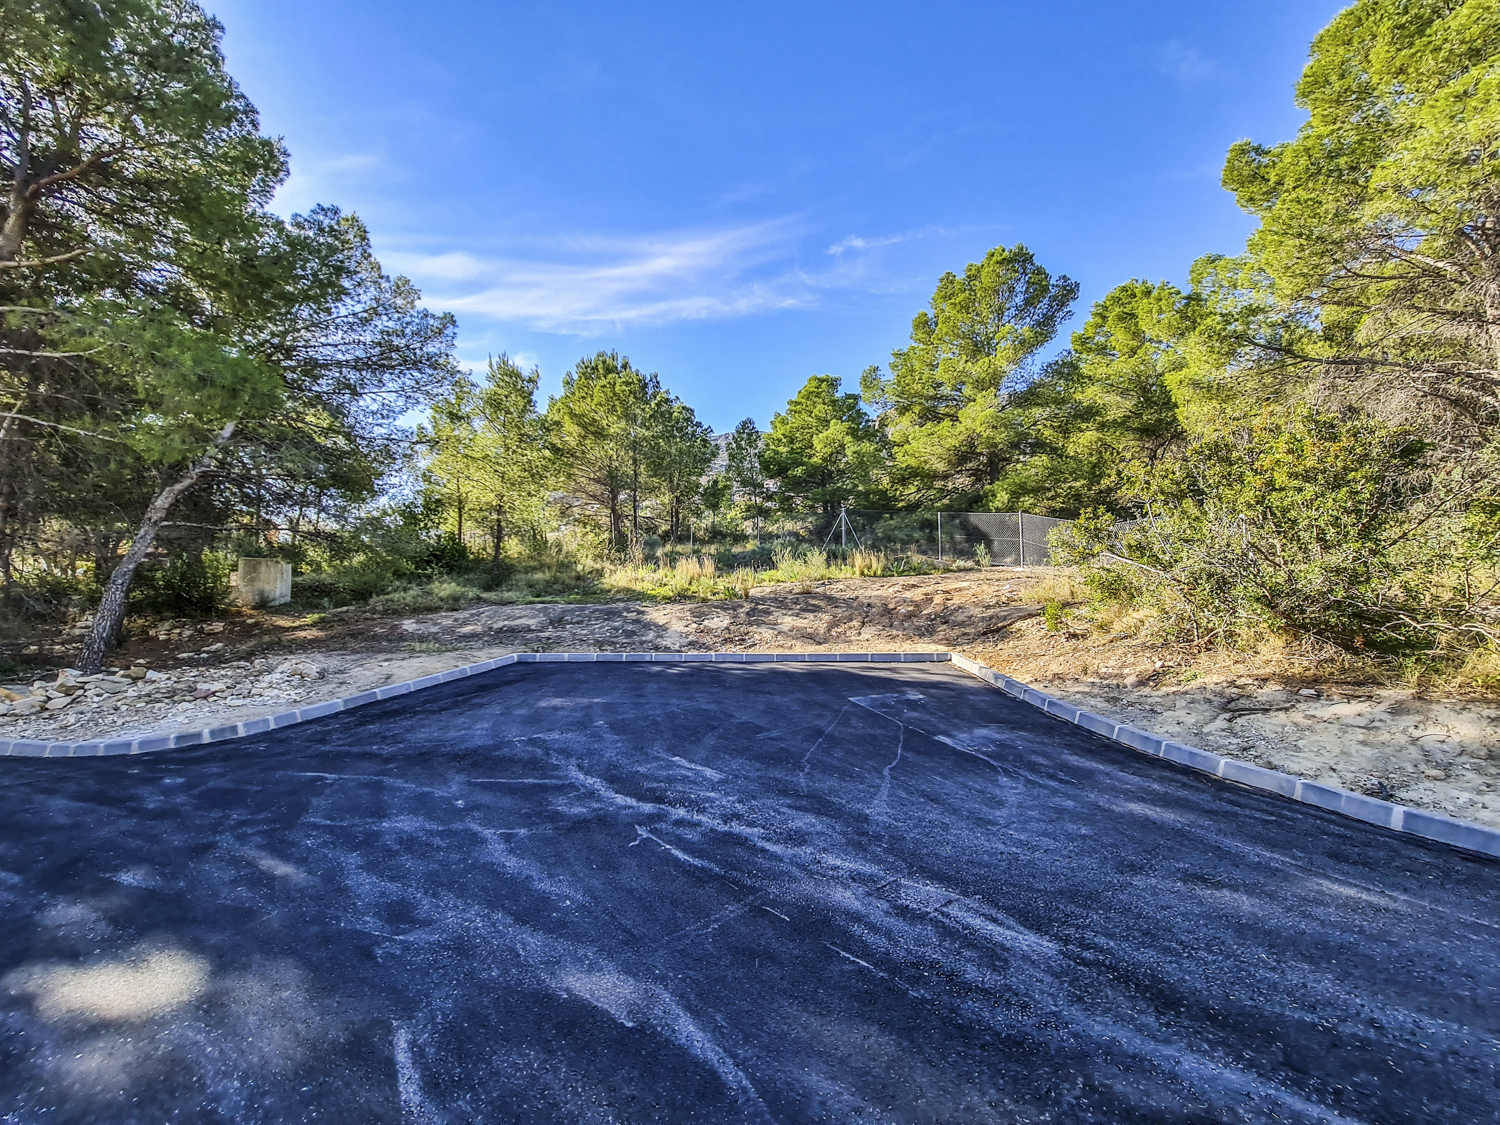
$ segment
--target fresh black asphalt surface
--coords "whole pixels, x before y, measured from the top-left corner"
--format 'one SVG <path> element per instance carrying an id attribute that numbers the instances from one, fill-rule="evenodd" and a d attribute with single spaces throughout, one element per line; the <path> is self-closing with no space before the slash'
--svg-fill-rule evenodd
<path id="1" fill-rule="evenodd" d="M 0 1124 L 84 1122 L 708 1122 L 1482 1123 L 1500 1121 L 1500 864 L 1242 789 L 1112 745 L 941 665 L 552 664 L 513 667 L 259 738 L 140 758 L 0 761 Z"/>

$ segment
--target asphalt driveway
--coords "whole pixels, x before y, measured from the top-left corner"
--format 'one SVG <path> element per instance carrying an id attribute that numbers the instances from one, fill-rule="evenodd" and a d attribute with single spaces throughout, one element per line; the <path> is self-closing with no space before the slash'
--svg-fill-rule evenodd
<path id="1" fill-rule="evenodd" d="M 1500 864 L 1242 789 L 1123 749 L 1045 716 L 945 665 L 547 664 L 516 666 L 254 739 L 146 757 L 0 762 L 0 1122 L 833 1122 L 1484 1122 L 1500 1120 Z"/>

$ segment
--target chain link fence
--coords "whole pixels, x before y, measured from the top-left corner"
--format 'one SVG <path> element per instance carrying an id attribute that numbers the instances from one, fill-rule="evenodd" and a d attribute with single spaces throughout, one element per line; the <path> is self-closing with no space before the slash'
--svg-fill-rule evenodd
<path id="1" fill-rule="evenodd" d="M 981 512 L 887 511 L 847 509 L 832 517 L 766 520 L 760 540 L 771 547 L 800 546 L 832 552 L 862 549 L 899 553 L 910 553 L 940 561 L 967 560 L 982 564 L 1012 566 L 1046 566 L 1052 562 L 1047 536 L 1055 527 L 1072 521 L 1018 512 Z"/>

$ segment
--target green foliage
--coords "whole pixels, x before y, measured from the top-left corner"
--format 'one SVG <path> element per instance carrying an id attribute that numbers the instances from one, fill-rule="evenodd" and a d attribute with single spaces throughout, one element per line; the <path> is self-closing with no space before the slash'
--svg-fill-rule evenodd
<path id="1" fill-rule="evenodd" d="M 1198 439 L 1180 457 L 1135 468 L 1134 492 L 1147 518 L 1116 536 L 1097 514 L 1057 539 L 1063 559 L 1088 560 L 1115 546 L 1134 563 L 1091 572 L 1087 580 L 1096 596 L 1135 603 L 1150 598 L 1182 639 L 1241 642 L 1267 632 L 1316 638 L 1354 651 L 1399 652 L 1431 646 L 1433 637 L 1418 624 L 1443 611 L 1425 600 L 1431 577 L 1431 530 L 1411 502 L 1425 490 L 1421 442 L 1414 434 L 1359 418 L 1296 408 L 1289 413 L 1265 413 L 1229 434 Z"/>
<path id="2" fill-rule="evenodd" d="M 727 460 L 726 476 L 743 517 L 748 521 L 754 521 L 758 530 L 761 520 L 770 512 L 771 486 L 762 462 L 766 439 L 750 417 L 740 422 L 732 433 L 726 450 Z"/>
<path id="3" fill-rule="evenodd" d="M 1063 631 L 1065 624 L 1066 607 L 1060 600 L 1052 599 L 1044 603 L 1042 614 L 1045 627 L 1049 632 L 1056 633 Z"/>
<path id="4" fill-rule="evenodd" d="M 705 475 L 716 454 L 710 429 L 698 420 L 693 410 L 679 400 L 672 399 L 659 414 L 650 466 L 650 475 L 660 515 L 659 524 L 667 542 L 675 544 L 680 538 L 686 538 L 686 522 L 699 508 L 705 487 Z"/>
<path id="5" fill-rule="evenodd" d="M 549 402 L 547 416 L 551 443 L 571 516 L 602 526 L 611 552 L 641 548 L 645 536 L 654 525 L 672 542 L 682 535 L 684 518 L 695 508 L 714 451 L 707 427 L 700 423 L 691 409 L 664 390 L 657 375 L 641 373 L 617 353 L 601 352 L 581 360 L 563 379 L 563 393 Z"/>
<path id="6" fill-rule="evenodd" d="M 900 494 L 919 503 L 942 502 L 946 507 L 977 505 L 1006 468 L 1028 452 L 1025 426 L 1009 409 L 1011 394 L 1026 385 L 1035 374 L 1036 355 L 1053 340 L 1077 296 L 1078 284 L 1065 276 L 1053 277 L 1024 246 L 992 249 L 981 262 L 968 265 L 962 277 L 949 272 L 940 279 L 929 308 L 913 320 L 910 345 L 893 353 L 889 376 L 872 367 L 863 374 L 861 389 L 887 428 L 892 446 L 891 479 Z"/>
<path id="7" fill-rule="evenodd" d="M 819 511 L 828 516 L 841 506 L 874 496 L 874 475 L 882 460 L 881 436 L 861 407 L 858 393 L 841 393 L 841 380 L 830 375 L 812 376 L 782 412 L 774 416 L 759 460 L 766 477 L 775 483 L 777 503 L 789 511 Z"/>
<path id="8" fill-rule="evenodd" d="M 1296 97 L 1309 116 L 1294 140 L 1269 147 L 1244 140 L 1230 150 L 1223 183 L 1261 224 L 1249 241 L 1249 259 L 1269 280 L 1281 313 L 1258 333 L 1259 357 L 1285 378 L 1334 380 L 1347 397 L 1409 420 L 1418 407 L 1426 424 L 1474 440 L 1496 417 L 1500 402 L 1493 376 L 1500 354 L 1500 313 L 1492 296 L 1500 282 L 1500 253 L 1493 219 L 1500 207 L 1500 9 L 1490 0 L 1358 0 L 1317 36 Z"/>
<path id="9" fill-rule="evenodd" d="M 535 541 L 542 537 L 547 488 L 554 468 L 546 444 L 546 427 L 536 408 L 535 395 L 540 376 L 535 368 L 525 373 L 505 355 L 489 361 L 483 386 L 461 376 L 448 393 L 430 407 L 428 424 L 418 428 L 419 457 L 418 470 L 426 495 L 441 514 L 441 523 L 458 542 L 465 542 L 465 527 L 485 529 L 491 540 L 491 568 L 498 569 L 505 538 L 518 534 Z"/>
<path id="10" fill-rule="evenodd" d="M 229 602 L 229 578 L 231 567 L 228 559 L 216 554 L 203 553 L 198 555 L 178 555 L 155 565 L 144 565 L 137 573 L 131 590 L 130 607 L 134 613 L 180 616 L 209 616 L 222 612 Z"/>
<path id="11" fill-rule="evenodd" d="M 986 491 L 984 505 L 994 510 L 1018 510 L 1070 517 L 1086 507 L 1120 505 L 1121 466 L 1136 461 L 1153 462 L 1186 437 L 1185 419 L 1194 403 L 1200 347 L 1196 336 L 1206 317 L 1201 298 L 1166 283 L 1131 281 L 1114 289 L 1094 306 L 1082 330 L 1073 334 L 1071 349 L 1008 400 L 1005 417 L 1016 434 L 1014 449 L 1025 455 L 1012 462 Z"/>

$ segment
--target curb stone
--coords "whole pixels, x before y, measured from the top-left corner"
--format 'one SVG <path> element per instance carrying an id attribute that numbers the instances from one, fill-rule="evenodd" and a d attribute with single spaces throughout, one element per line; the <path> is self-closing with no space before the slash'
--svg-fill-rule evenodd
<path id="1" fill-rule="evenodd" d="M 1229 781 L 1403 833 L 1422 837 L 1500 858 L 1500 830 L 1426 811 L 1387 802 L 1333 786 L 1302 779 L 1160 737 L 1091 712 L 1084 711 L 956 653 L 948 657 L 957 668 L 1061 719 L 1138 751 L 1160 757 Z"/>
<path id="2" fill-rule="evenodd" d="M 1317 783 L 1201 750 L 1081 709 L 954 652 L 876 653 L 708 653 L 516 653 L 290 711 L 209 729 L 136 738 L 57 742 L 24 739 L 0 740 L 0 757 L 90 757 L 135 755 L 237 739 L 291 726 L 440 684 L 518 664 L 553 663 L 951 663 L 959 669 L 1056 718 L 1143 753 L 1154 755 L 1225 780 L 1314 806 L 1398 832 L 1421 837 L 1500 858 L 1500 830 Z"/>

